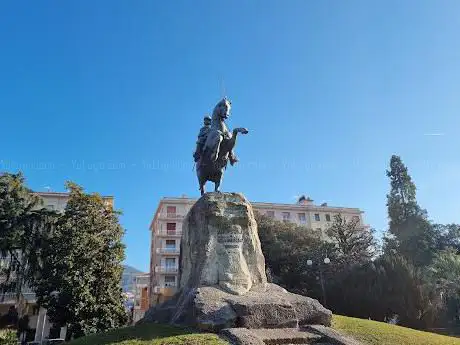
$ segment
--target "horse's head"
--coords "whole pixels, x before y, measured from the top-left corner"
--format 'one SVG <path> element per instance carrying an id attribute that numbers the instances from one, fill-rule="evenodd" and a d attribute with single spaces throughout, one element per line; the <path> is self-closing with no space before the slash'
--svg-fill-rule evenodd
<path id="1" fill-rule="evenodd" d="M 227 98 L 223 98 L 222 100 L 217 103 L 213 111 L 213 119 L 225 120 L 229 117 L 231 108 L 231 102 Z"/>

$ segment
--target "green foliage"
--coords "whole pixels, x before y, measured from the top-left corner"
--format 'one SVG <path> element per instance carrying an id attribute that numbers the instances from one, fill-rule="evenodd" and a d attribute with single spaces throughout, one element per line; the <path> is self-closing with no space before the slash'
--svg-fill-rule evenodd
<path id="1" fill-rule="evenodd" d="M 385 290 L 386 298 L 384 299 L 389 311 L 393 314 L 397 314 L 401 325 L 422 329 L 433 327 L 436 321 L 437 315 L 442 307 L 442 301 L 440 295 L 436 292 L 436 288 L 427 275 L 425 269 L 415 266 L 410 262 L 401 256 L 384 256 L 378 261 L 386 273 Z"/>
<path id="2" fill-rule="evenodd" d="M 17 338 L 16 333 L 14 330 L 10 329 L 0 329 L 0 345 L 16 345 L 17 343 Z"/>
<path id="3" fill-rule="evenodd" d="M 20 287 L 24 278 L 24 260 L 25 256 L 20 254 L 20 250 L 29 245 L 26 236 L 29 231 L 28 227 L 33 217 L 34 210 L 39 204 L 38 198 L 31 194 L 24 184 L 24 179 L 22 174 L 9 174 L 5 173 L 0 175 L 0 256 L 4 258 L 5 265 L 2 265 L 2 276 L 6 278 L 0 285 L 0 291 L 13 291 L 20 292 Z"/>
<path id="4" fill-rule="evenodd" d="M 3 257 L 4 264 L 1 268 L 0 273 L 4 278 L 0 286 L 0 292 L 11 292 L 16 294 L 19 315 L 23 314 L 25 305 L 21 289 L 31 281 L 33 272 L 31 268 L 39 261 L 43 233 L 51 230 L 57 214 L 42 208 L 40 198 L 29 190 L 25 185 L 22 174 L 11 174 L 5 173 L 0 175 L 0 257 Z"/>
<path id="5" fill-rule="evenodd" d="M 198 333 L 188 330 L 161 324 L 143 324 L 135 326 L 123 328 L 89 336 L 77 339 L 69 343 L 69 345 L 114 345 L 118 344 L 129 345 L 218 345 L 228 344 L 220 339 L 216 334 Z"/>
<path id="6" fill-rule="evenodd" d="M 127 316 L 124 310 L 122 293 L 120 285 L 124 255 L 124 246 L 121 241 L 124 232 L 118 221 L 118 214 L 98 195 L 89 195 L 84 193 L 82 188 L 69 182 L 70 197 L 64 213 L 59 218 L 53 231 L 48 233 L 41 249 L 41 256 L 42 264 L 36 267 L 36 274 L 34 282 L 39 303 L 47 308 L 51 321 L 59 325 L 67 324 L 69 333 L 77 337 L 118 327 L 125 324 Z"/>
<path id="7" fill-rule="evenodd" d="M 331 289 L 327 292 L 331 295 L 329 300 L 335 312 L 362 318 L 370 318 L 381 321 L 388 320 L 396 314 L 401 325 L 417 328 L 433 327 L 435 323 L 439 310 L 442 306 L 439 294 L 435 293 L 435 289 L 426 278 L 424 270 L 414 266 L 402 256 L 382 256 L 376 260 L 360 266 L 355 266 L 349 271 L 341 271 L 331 283 Z"/>
<path id="8" fill-rule="evenodd" d="M 393 155 L 390 161 L 390 169 L 386 173 L 390 180 L 391 189 L 389 194 L 387 196 L 387 204 L 390 221 L 390 232 L 397 236 L 404 230 L 399 228 L 399 225 L 405 221 L 410 216 L 415 216 L 421 214 L 422 212 L 416 201 L 416 188 L 410 176 L 406 167 L 399 156 Z"/>
<path id="9" fill-rule="evenodd" d="M 319 234 L 308 228 L 296 225 L 290 222 L 282 222 L 260 214 L 256 213 L 256 218 L 258 226 L 259 237 L 261 242 L 262 250 L 265 257 L 267 269 L 273 277 L 273 280 L 289 290 L 300 293 L 307 293 L 307 288 L 310 293 L 317 283 L 311 274 L 311 269 L 307 269 L 306 263 L 307 259 L 320 260 L 325 244 L 321 242 Z"/>
<path id="10" fill-rule="evenodd" d="M 443 250 L 451 248 L 454 249 L 458 253 L 460 253 L 460 224 L 449 224 L 445 225 L 441 224 L 435 224 L 434 226 L 435 230 L 438 235 L 438 243 L 437 250 Z"/>
<path id="11" fill-rule="evenodd" d="M 374 255 L 376 248 L 376 243 L 373 236 L 373 231 L 364 227 L 359 224 L 359 219 L 346 220 L 341 214 L 334 215 L 334 221 L 327 231 L 329 238 L 336 244 L 335 248 L 337 259 L 343 266 L 347 266 L 360 264 L 368 262 Z"/>
<path id="12" fill-rule="evenodd" d="M 361 265 L 356 265 L 348 269 L 341 270 L 329 278 L 327 285 L 328 306 L 336 313 L 363 318 L 369 318 L 382 321 L 388 316 L 393 316 L 386 304 L 386 290 L 387 277 L 384 268 L 380 265 L 373 262 L 369 262 Z"/>
<path id="13" fill-rule="evenodd" d="M 426 211 L 420 208 L 416 200 L 416 187 L 408 173 L 408 169 L 403 163 L 400 157 L 393 155 L 390 161 L 390 170 L 387 171 L 387 175 L 390 179 L 391 188 L 387 198 L 388 215 L 390 220 L 388 234 L 386 238 L 386 243 L 385 250 L 387 254 L 398 254 L 402 255 L 416 266 L 420 267 L 428 265 L 431 261 L 435 252 L 437 241 L 437 233 L 433 225 L 428 221 Z"/>
<path id="14" fill-rule="evenodd" d="M 429 272 L 431 280 L 435 284 L 437 293 L 443 297 L 444 305 L 443 314 L 441 315 L 443 322 L 452 327 L 458 327 L 460 324 L 460 255 L 458 254 L 456 249 L 448 248 L 438 253 L 429 269 Z"/>
<path id="15" fill-rule="evenodd" d="M 446 250 L 439 252 L 436 256 L 430 268 L 434 279 L 436 280 L 438 284 L 442 286 L 447 290 L 452 290 L 457 291 L 460 287 L 460 256 L 455 249 L 446 249 Z"/>

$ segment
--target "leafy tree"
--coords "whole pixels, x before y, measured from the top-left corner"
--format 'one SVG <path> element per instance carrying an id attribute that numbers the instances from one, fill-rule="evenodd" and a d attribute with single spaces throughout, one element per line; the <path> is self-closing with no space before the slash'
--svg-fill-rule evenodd
<path id="1" fill-rule="evenodd" d="M 400 157 L 393 155 L 390 161 L 390 170 L 387 171 L 387 175 L 390 179 L 391 187 L 390 193 L 387 196 L 388 215 L 390 220 L 389 225 L 389 232 L 386 238 L 385 252 L 390 253 L 398 253 L 402 255 L 416 266 L 427 266 L 431 261 L 435 252 L 437 239 L 437 234 L 433 226 L 428 220 L 426 211 L 420 208 L 416 200 L 416 188 L 408 172 L 407 168 L 403 163 Z"/>
<path id="2" fill-rule="evenodd" d="M 256 213 L 256 217 L 262 249 L 266 261 L 266 265 L 272 279 L 289 290 L 306 294 L 307 288 L 311 290 L 312 284 L 308 281 L 315 278 L 307 276 L 308 272 L 306 265 L 307 259 L 314 259 L 322 246 L 319 234 L 310 229 L 295 224 L 290 222 L 282 222 L 258 213 Z"/>
<path id="3" fill-rule="evenodd" d="M 429 271 L 431 275 L 431 280 L 435 282 L 437 291 L 443 299 L 445 308 L 445 321 L 450 324 L 460 324 L 460 256 L 455 248 L 448 248 L 438 253 L 434 259 Z"/>
<path id="4" fill-rule="evenodd" d="M 43 209 L 41 199 L 30 191 L 25 185 L 22 173 L 14 174 L 5 173 L 0 175 L 0 257 L 4 258 L 0 273 L 2 277 L 0 288 L 3 297 L 5 292 L 15 292 L 19 315 L 23 314 L 25 305 L 21 290 L 31 281 L 32 273 L 31 266 L 38 262 L 41 245 L 42 234 L 50 229 L 55 219 L 56 213 Z"/>
<path id="5" fill-rule="evenodd" d="M 385 269 L 379 263 L 379 259 L 375 262 L 370 261 L 360 265 L 354 265 L 345 270 L 340 271 L 332 277 L 328 283 L 327 296 L 328 294 L 329 307 L 336 313 L 362 318 L 370 318 L 374 320 L 384 321 L 386 316 L 390 314 L 386 302 L 386 296 L 385 288 L 387 280 Z"/>
<path id="6" fill-rule="evenodd" d="M 335 215 L 332 224 L 327 231 L 329 237 L 335 245 L 335 248 L 337 259 L 342 265 L 346 266 L 362 264 L 372 259 L 376 249 L 376 243 L 373 236 L 373 230 L 368 229 L 359 224 L 359 219 L 348 220 L 340 214 Z"/>
<path id="7" fill-rule="evenodd" d="M 25 237 L 24 235 L 27 230 L 27 225 L 34 209 L 39 205 L 39 199 L 30 193 L 30 191 L 25 186 L 22 174 L 5 174 L 0 174 L 0 254 L 3 259 L 2 271 L 1 273 L 4 278 L 0 287 L 3 292 L 7 292 L 15 291 L 19 294 L 23 274 L 24 267 L 21 265 L 25 255 L 21 255 L 20 249 Z"/>
<path id="8" fill-rule="evenodd" d="M 437 313 L 442 307 L 442 302 L 439 295 L 436 291 L 435 287 L 427 277 L 425 270 L 414 265 L 405 258 L 399 255 L 393 255 L 391 256 L 383 256 L 379 263 L 383 268 L 386 274 L 385 289 L 386 296 L 385 303 L 388 307 L 389 315 L 393 314 L 397 314 L 401 325 L 422 329 L 432 327 L 436 318 Z"/>
<path id="9" fill-rule="evenodd" d="M 420 329 L 432 327 L 435 323 L 442 306 L 440 295 L 436 293 L 436 289 L 427 278 L 423 269 L 415 267 L 403 257 L 398 255 L 384 256 L 360 266 L 353 266 L 351 270 L 339 273 L 331 283 L 328 293 L 330 303 L 334 312 L 351 316 L 363 318 L 371 318 L 378 321 L 383 321 L 391 319 L 396 315 L 401 325 Z"/>
<path id="10" fill-rule="evenodd" d="M 438 253 L 434 259 L 430 269 L 434 279 L 442 286 L 448 291 L 453 291 L 457 292 L 460 287 L 460 256 L 453 247 L 445 250 Z"/>
<path id="11" fill-rule="evenodd" d="M 451 248 L 456 250 L 457 254 L 460 254 L 460 224 L 449 224 L 445 225 L 441 224 L 435 224 L 434 226 L 436 231 L 439 235 L 438 241 L 437 250 L 445 250 Z"/>
<path id="12" fill-rule="evenodd" d="M 91 195 L 85 194 L 82 188 L 75 184 L 69 182 L 67 186 L 70 191 L 70 197 L 64 213 L 60 217 L 54 230 L 48 234 L 42 249 L 42 261 L 37 269 L 37 274 L 34 282 L 39 303 L 48 309 L 48 314 L 52 322 L 61 326 L 68 324 L 68 336 L 78 337 L 91 333 L 103 331 L 124 325 L 127 319 L 123 304 L 123 298 L 120 283 L 122 272 L 122 261 L 124 257 L 124 246 L 121 241 L 124 232 L 118 221 L 118 212 L 114 211 L 111 206 L 105 204 L 103 199 L 98 195 Z"/>

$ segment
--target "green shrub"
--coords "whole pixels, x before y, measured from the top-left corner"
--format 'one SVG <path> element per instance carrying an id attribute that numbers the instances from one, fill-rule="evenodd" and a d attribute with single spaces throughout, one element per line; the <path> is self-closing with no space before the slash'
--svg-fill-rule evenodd
<path id="1" fill-rule="evenodd" d="M 16 345 L 17 343 L 17 339 L 16 332 L 15 330 L 7 329 L 3 329 L 1 330 L 0 331 L 0 345 Z"/>

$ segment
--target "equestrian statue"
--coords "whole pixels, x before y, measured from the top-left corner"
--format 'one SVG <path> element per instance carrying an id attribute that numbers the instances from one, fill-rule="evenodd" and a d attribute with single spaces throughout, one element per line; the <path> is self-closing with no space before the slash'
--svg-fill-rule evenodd
<path id="1" fill-rule="evenodd" d="M 246 128 L 235 128 L 231 133 L 224 122 L 230 115 L 231 103 L 226 97 L 218 102 L 213 111 L 211 118 L 207 116 L 204 119 L 204 125 L 200 130 L 198 137 L 196 149 L 193 155 L 196 165 L 196 169 L 201 195 L 205 194 L 205 185 L 208 180 L 215 183 L 215 191 L 219 193 L 219 187 L 228 162 L 233 166 L 238 160 L 233 150 L 235 146 L 238 133 L 245 134 L 249 133 Z"/>

